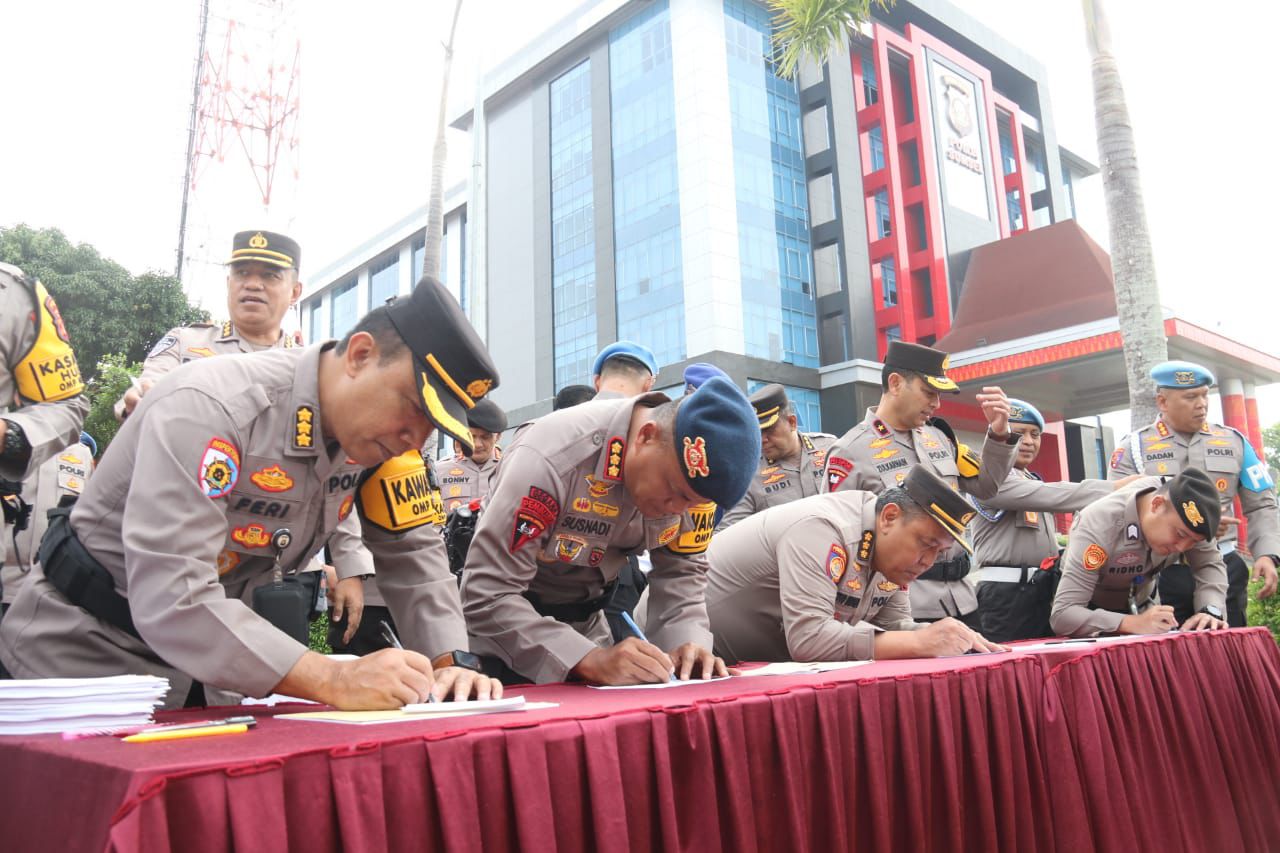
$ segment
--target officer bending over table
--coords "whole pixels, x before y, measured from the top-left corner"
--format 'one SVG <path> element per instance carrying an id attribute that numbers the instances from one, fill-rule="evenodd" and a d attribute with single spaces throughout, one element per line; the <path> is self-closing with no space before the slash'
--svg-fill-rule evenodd
<path id="1" fill-rule="evenodd" d="M 598 684 L 662 682 L 674 672 L 682 679 L 725 674 L 723 662 L 714 657 L 704 601 L 706 550 L 714 527 L 715 505 L 733 505 L 745 492 L 760 451 L 759 431 L 753 410 L 741 390 L 717 376 L 674 403 L 658 392 L 627 399 L 597 400 L 547 415 L 517 430 L 497 472 L 487 506 L 472 541 L 463 578 L 462 599 L 475 653 L 493 656 L 520 676 L 541 683 L 575 678 Z M 648 548 L 651 564 L 646 641 L 634 637 L 609 646 L 609 630 L 602 612 L 628 555 Z"/>
<path id="2" fill-rule="evenodd" d="M 969 551 L 962 532 L 975 511 L 947 482 L 923 466 L 915 466 L 899 486 L 881 492 L 849 491 L 821 494 L 760 511 L 715 534 L 708 551 L 707 609 L 716 640 L 715 651 L 731 664 L 741 661 L 834 661 L 927 657 L 1002 650 L 956 619 L 946 618 L 929 624 L 913 622 L 907 588 L 954 542 Z"/>
<path id="3" fill-rule="evenodd" d="M 171 685 L 165 707 L 204 703 L 201 684 L 258 697 L 277 692 L 351 709 L 393 708 L 451 692 L 455 698 L 496 696 L 502 688 L 476 672 L 454 666 L 433 669 L 432 655 L 443 664 L 467 647 L 457 589 L 438 533 L 431 523 L 419 448 L 436 426 L 469 447 L 466 411 L 497 383 L 496 371 L 453 297 L 436 281 L 425 277 L 411 295 L 369 312 L 341 342 L 198 361 L 159 380 L 127 420 L 71 513 L 55 519 L 41 546 L 41 562 L 0 627 L 0 661 L 14 677 L 101 676 L 130 672 L 168 677 Z M 308 650 L 250 609 L 279 576 L 305 564 L 354 508 L 361 514 L 364 540 L 377 565 L 379 580 L 409 650 L 387 649 L 354 661 L 335 661 Z"/>
<path id="4" fill-rule="evenodd" d="M 1195 613 L 1180 626 L 1183 631 L 1225 628 L 1226 568 L 1213 539 L 1220 520 L 1220 507 L 1216 487 L 1199 468 L 1187 468 L 1167 483 L 1156 477 L 1142 477 L 1085 508 L 1075 517 L 1062 563 L 1062 574 L 1050 619 L 1054 633 L 1080 638 L 1104 633 L 1135 634 L 1159 633 L 1179 628 L 1172 607 L 1160 603 L 1155 591 L 1159 573 L 1184 555 L 1195 579 Z"/>

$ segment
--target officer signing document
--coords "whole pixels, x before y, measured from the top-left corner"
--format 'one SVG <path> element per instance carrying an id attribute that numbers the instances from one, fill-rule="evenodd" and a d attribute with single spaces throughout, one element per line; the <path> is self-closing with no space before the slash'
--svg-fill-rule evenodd
<path id="1" fill-rule="evenodd" d="M 41 561 L 0 627 L 0 662 L 14 677 L 99 676 L 130 672 L 168 677 L 167 708 L 203 703 L 204 687 L 261 697 L 276 691 L 352 710 L 394 708 L 451 693 L 454 698 L 498 696 L 501 685 L 453 662 L 464 659 L 467 640 L 457 589 L 432 518 L 420 448 L 436 427 L 470 449 L 467 412 L 499 382 L 495 368 L 452 296 L 436 281 L 425 277 L 410 296 L 370 311 L 341 342 L 200 360 L 161 378 L 129 417 L 70 515 L 55 520 L 41 546 Z M 352 512 L 356 512 L 406 649 L 386 649 L 354 661 L 334 661 L 306 649 L 253 610 L 254 593 L 304 564 Z"/>

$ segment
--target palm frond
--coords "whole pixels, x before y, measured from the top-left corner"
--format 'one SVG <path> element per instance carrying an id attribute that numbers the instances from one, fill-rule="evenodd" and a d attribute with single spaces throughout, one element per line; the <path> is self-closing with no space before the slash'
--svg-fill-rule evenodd
<path id="1" fill-rule="evenodd" d="M 825 62 L 831 51 L 845 39 L 850 31 L 869 19 L 873 4 L 883 10 L 890 8 L 895 0 L 767 0 L 773 17 L 774 31 L 773 41 L 780 76 L 793 78 L 801 59 L 807 56 L 820 65 Z"/>

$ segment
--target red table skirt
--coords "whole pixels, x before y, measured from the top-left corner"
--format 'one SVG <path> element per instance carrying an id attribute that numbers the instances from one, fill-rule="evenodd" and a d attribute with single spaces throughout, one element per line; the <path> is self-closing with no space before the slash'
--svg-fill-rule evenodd
<path id="1" fill-rule="evenodd" d="M 1280 654 L 1265 630 L 1242 630 L 1124 645 L 1073 646 L 1048 655 L 1031 653 L 934 661 L 884 662 L 818 677 L 736 679 L 674 691 L 594 691 L 560 684 L 521 690 L 529 699 L 562 702 L 558 709 L 495 717 L 358 727 L 268 719 L 248 735 L 136 746 L 105 738 L 67 743 L 48 737 L 0 741 L 0 838 L 5 849 L 258 850 L 806 850 L 1266 850 L 1280 837 L 1279 785 Z"/>

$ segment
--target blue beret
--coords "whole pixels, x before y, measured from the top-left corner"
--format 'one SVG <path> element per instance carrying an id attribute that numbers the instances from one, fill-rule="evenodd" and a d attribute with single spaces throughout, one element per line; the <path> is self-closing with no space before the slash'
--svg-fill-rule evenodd
<path id="1" fill-rule="evenodd" d="M 727 380 L 730 378 L 726 372 L 712 364 L 699 362 L 691 364 L 684 370 L 683 377 L 685 384 L 685 392 L 690 393 L 698 388 L 712 377 L 721 377 Z"/>
<path id="2" fill-rule="evenodd" d="M 614 358 L 623 358 L 632 360 L 643 366 L 653 375 L 657 376 L 658 370 L 655 356 L 650 349 L 638 343 L 630 341 L 618 341 L 603 348 L 596 357 L 592 367 L 592 376 L 599 375 L 606 362 Z"/>
<path id="3" fill-rule="evenodd" d="M 682 469 L 692 489 L 700 495 L 722 507 L 732 507 L 742 498 L 756 472 L 761 449 L 761 436 L 755 412 L 747 398 L 737 386 L 725 378 L 712 377 L 691 394 L 681 400 L 675 416 L 674 446 Z"/>
<path id="4" fill-rule="evenodd" d="M 1025 401 L 1009 397 L 1010 411 L 1009 422 L 1014 423 L 1032 424 L 1043 430 L 1045 426 L 1045 422 L 1041 413 L 1032 405 Z"/>
<path id="5" fill-rule="evenodd" d="M 1184 361 L 1165 361 L 1152 368 L 1150 375 L 1158 387 L 1179 388 L 1195 388 L 1203 386 L 1212 386 L 1216 384 L 1216 380 L 1212 372 L 1203 366 L 1195 363 Z"/>
<path id="6" fill-rule="evenodd" d="M 92 456 L 96 457 L 98 451 L 96 442 L 90 434 L 84 431 L 83 430 L 80 434 L 79 442 L 89 448 Z"/>

